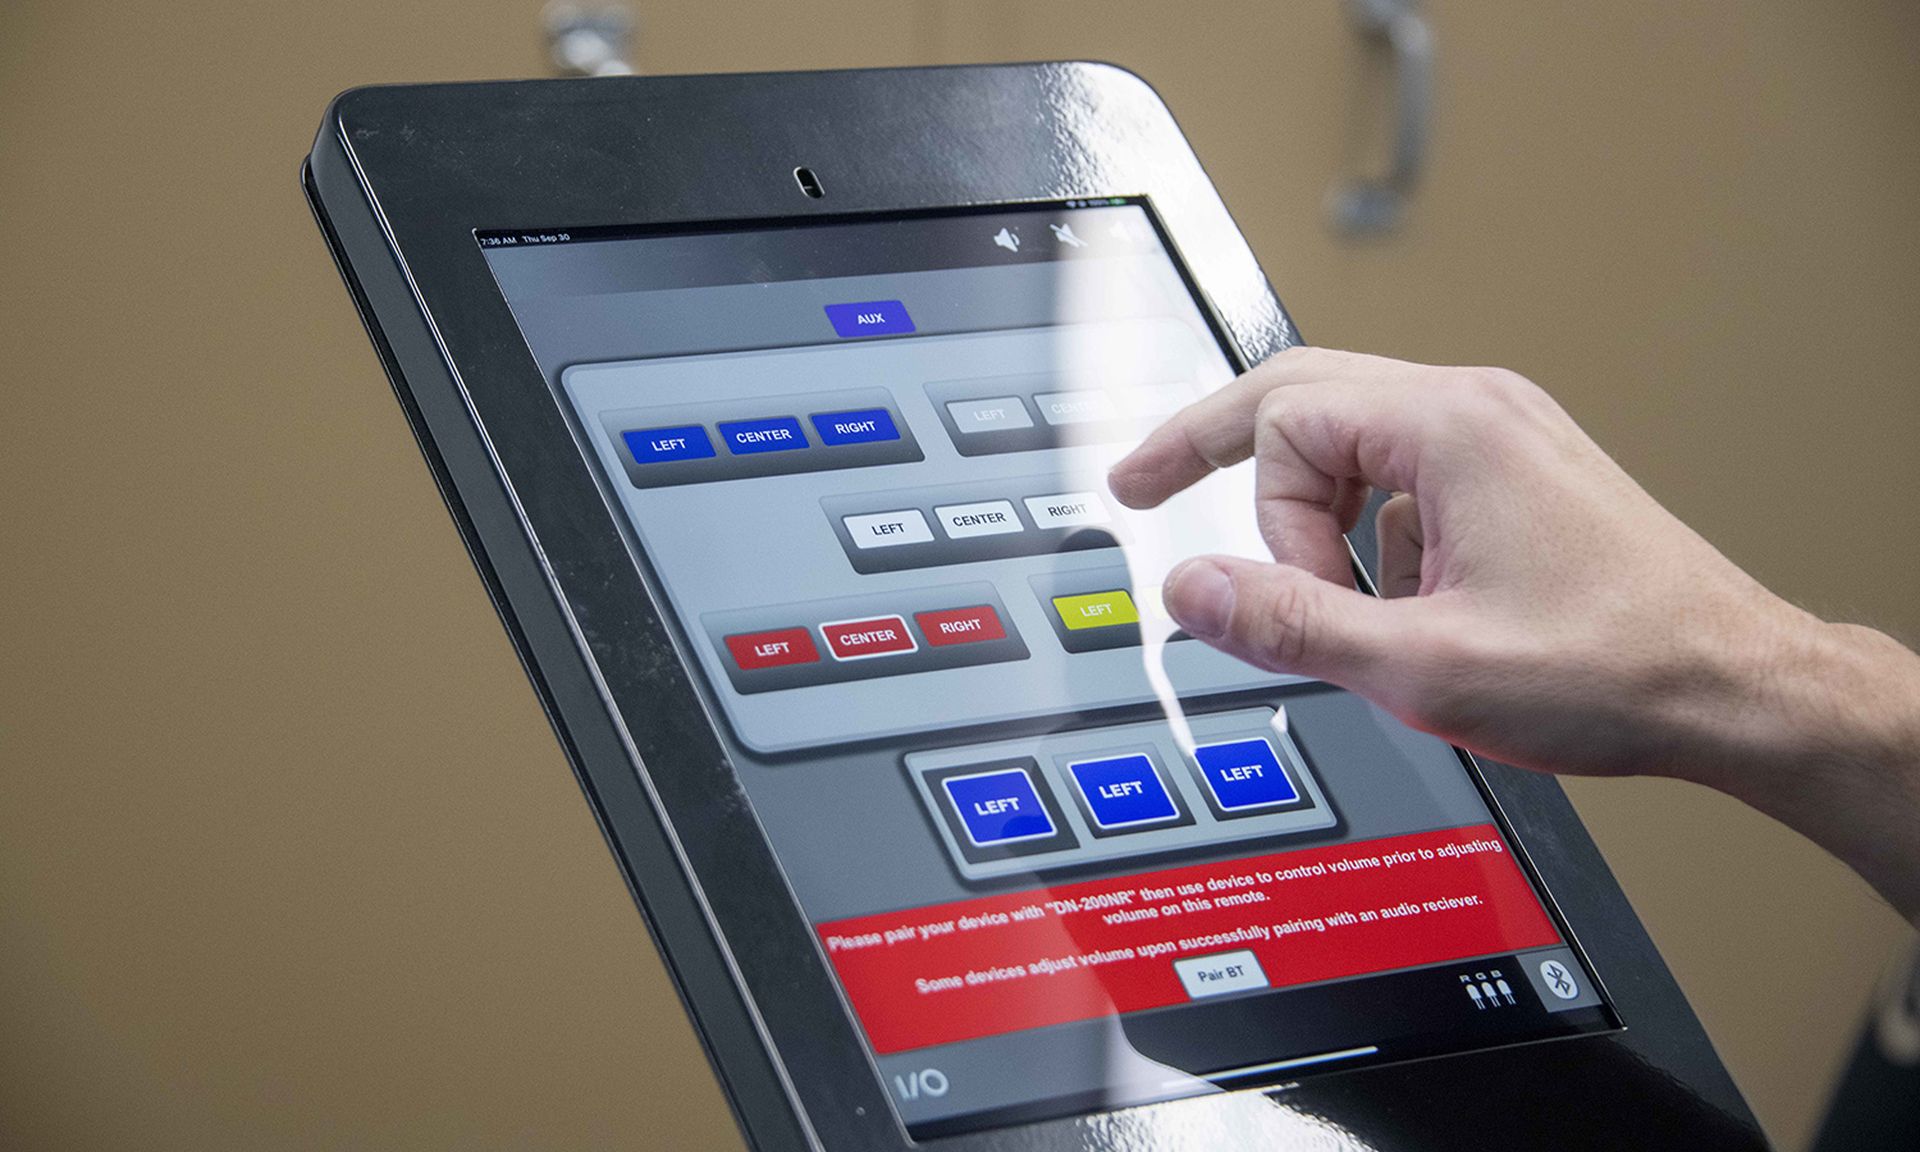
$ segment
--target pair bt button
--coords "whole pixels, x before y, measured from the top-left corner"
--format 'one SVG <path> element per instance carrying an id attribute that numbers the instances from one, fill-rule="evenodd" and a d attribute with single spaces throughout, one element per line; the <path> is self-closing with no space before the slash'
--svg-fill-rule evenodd
<path id="1" fill-rule="evenodd" d="M 1064 766 L 1081 808 L 1096 835 L 1108 835 L 1163 826 L 1188 820 L 1175 791 L 1150 754 L 1138 752 L 1072 761 Z M 940 782 L 972 845 L 983 848 L 1053 838 L 1060 832 L 1042 794 L 1032 760 L 946 776 Z M 1255 814 L 1301 803 L 1301 792 L 1283 767 L 1269 739 L 1254 737 L 1203 744 L 1197 747 L 1193 763 L 1214 813 L 1227 817 Z"/>

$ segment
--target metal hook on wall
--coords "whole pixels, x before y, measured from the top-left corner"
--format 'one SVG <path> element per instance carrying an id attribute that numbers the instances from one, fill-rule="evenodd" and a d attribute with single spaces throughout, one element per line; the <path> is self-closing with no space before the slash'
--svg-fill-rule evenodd
<path id="1" fill-rule="evenodd" d="M 1434 46 L 1430 26 L 1412 0 L 1347 0 L 1346 6 L 1358 33 L 1371 44 L 1382 46 L 1392 54 L 1395 79 L 1395 127 L 1387 171 L 1378 178 L 1351 178 L 1335 184 L 1329 191 L 1326 204 L 1331 226 L 1341 235 L 1353 237 L 1380 235 L 1394 230 L 1402 217 L 1405 203 L 1423 173 L 1428 145 L 1433 99 Z"/>

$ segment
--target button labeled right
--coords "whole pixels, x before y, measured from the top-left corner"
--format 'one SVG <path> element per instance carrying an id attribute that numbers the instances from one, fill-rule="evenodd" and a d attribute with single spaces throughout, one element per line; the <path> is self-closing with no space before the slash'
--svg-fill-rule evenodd
<path id="1" fill-rule="evenodd" d="M 1006 635 L 1005 628 L 996 610 L 988 604 L 970 607 L 916 613 L 914 619 L 930 646 L 937 647 L 1004 639 Z"/>
<path id="2" fill-rule="evenodd" d="M 1065 528 L 1107 523 L 1110 518 L 1105 506 L 1095 492 L 1076 492 L 1026 498 L 1024 502 L 1036 525 L 1042 529 Z"/>
<path id="3" fill-rule="evenodd" d="M 1299 800 L 1298 791 L 1280 763 L 1270 742 L 1263 738 L 1252 738 L 1202 745 L 1195 749 L 1194 758 L 1205 782 L 1222 812 L 1235 812 L 1294 803 Z"/>

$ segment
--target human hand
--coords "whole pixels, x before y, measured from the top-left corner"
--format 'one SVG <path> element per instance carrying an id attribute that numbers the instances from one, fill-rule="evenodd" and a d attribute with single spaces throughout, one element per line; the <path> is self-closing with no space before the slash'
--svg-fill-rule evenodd
<path id="1" fill-rule="evenodd" d="M 1797 825 L 1865 871 L 1892 898 L 1883 865 L 1866 866 L 1857 833 L 1877 827 L 1892 800 L 1910 820 L 1879 839 L 1905 844 L 1901 905 L 1911 918 L 1920 906 L 1920 659 L 1876 632 L 1825 623 L 1770 593 L 1654 501 L 1535 384 L 1501 369 L 1430 367 L 1345 352 L 1297 347 L 1174 416 L 1111 471 L 1112 492 L 1129 507 L 1150 508 L 1218 468 L 1255 458 L 1257 524 L 1277 563 L 1203 556 L 1174 569 L 1163 592 L 1170 615 L 1191 634 L 1261 667 L 1327 680 L 1371 698 L 1411 725 L 1521 767 L 1588 774 L 1656 773 L 1691 778 L 1723 788 Z M 1396 491 L 1379 514 L 1381 600 L 1355 590 L 1343 533 L 1354 528 L 1370 485 Z"/>

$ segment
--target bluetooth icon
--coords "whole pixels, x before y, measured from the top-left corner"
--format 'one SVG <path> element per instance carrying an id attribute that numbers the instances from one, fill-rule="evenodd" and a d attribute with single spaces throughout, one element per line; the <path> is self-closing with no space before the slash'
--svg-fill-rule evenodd
<path id="1" fill-rule="evenodd" d="M 1579 986 L 1572 973 L 1565 964 L 1557 960 L 1549 959 L 1539 964 L 1539 972 L 1549 991 L 1558 998 L 1564 1000 L 1572 1000 L 1578 997 L 1580 993 Z"/>

